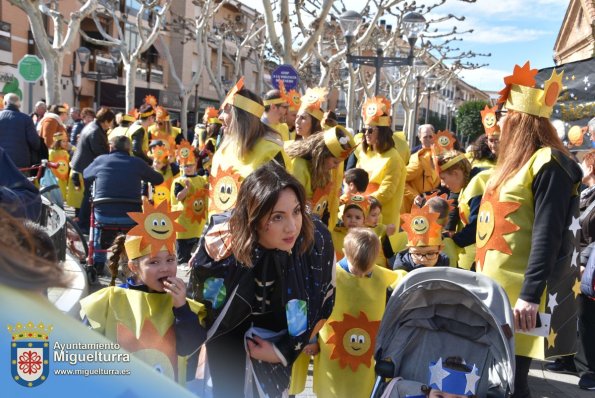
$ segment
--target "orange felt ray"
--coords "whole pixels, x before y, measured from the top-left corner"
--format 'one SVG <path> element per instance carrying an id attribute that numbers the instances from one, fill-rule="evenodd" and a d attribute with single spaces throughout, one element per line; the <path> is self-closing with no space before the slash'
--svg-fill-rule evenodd
<path id="1" fill-rule="evenodd" d="M 162 163 L 166 163 L 168 159 L 169 155 L 169 151 L 165 146 L 161 145 L 156 145 L 158 146 L 153 147 L 152 152 L 153 158 L 157 160 Z"/>
<path id="2" fill-rule="evenodd" d="M 441 242 L 441 234 L 442 226 L 436 222 L 440 215 L 429 211 L 429 207 L 424 207 L 420 208 L 413 206 L 410 214 L 402 214 L 401 218 L 403 222 L 402 225 L 403 230 L 407 233 L 408 239 L 408 246 L 426 246 L 440 244 Z"/>
<path id="3" fill-rule="evenodd" d="M 196 163 L 196 160 L 194 152 L 194 148 L 187 140 L 183 140 L 180 145 L 177 146 L 176 153 L 176 158 L 179 164 L 183 166 L 183 165 Z"/>
<path id="4" fill-rule="evenodd" d="M 443 131 L 438 131 L 435 137 L 434 144 L 439 151 L 439 153 L 447 151 L 451 151 L 454 149 L 454 145 L 457 139 L 447 130 Z"/>
<path id="5" fill-rule="evenodd" d="M 499 134 L 500 130 L 499 126 L 497 122 L 496 112 L 498 108 L 498 105 L 491 108 L 486 104 L 484 110 L 480 111 L 482 122 L 486 135 L 490 136 L 495 134 Z"/>
<path id="6" fill-rule="evenodd" d="M 213 192 L 209 196 L 209 211 L 211 212 L 220 213 L 228 210 L 234 206 L 237 199 L 237 193 L 239 192 L 241 175 L 234 170 L 233 166 L 223 170 L 219 164 L 216 174 L 211 174 L 209 177 L 210 192 Z"/>
<path id="7" fill-rule="evenodd" d="M 508 254 L 512 254 L 511 249 L 506 241 L 504 240 L 503 235 L 517 231 L 521 228 L 505 218 L 509 215 L 514 212 L 520 207 L 520 203 L 514 202 L 499 202 L 497 193 L 485 193 L 479 211 L 477 220 L 476 243 L 476 260 L 479 270 L 483 269 L 485 261 L 485 256 L 488 250 L 496 250 L 502 253 Z"/>
<path id="8" fill-rule="evenodd" d="M 155 207 L 145 198 L 143 200 L 143 212 L 131 212 L 127 213 L 137 224 L 128 232 L 127 236 L 141 236 L 141 241 L 140 246 L 142 251 L 150 245 L 151 256 L 153 257 L 164 248 L 170 253 L 175 253 L 175 247 L 176 233 L 186 231 L 186 229 L 175 221 L 182 211 L 175 211 L 169 212 L 167 201 L 163 201 L 159 205 Z"/>
<path id="9" fill-rule="evenodd" d="M 436 197 L 440 198 L 444 200 L 448 203 L 449 207 L 449 211 L 455 210 L 454 199 L 448 199 L 448 195 L 446 193 L 440 194 L 439 195 L 438 191 L 435 191 L 427 195 L 425 195 L 425 204 L 422 206 L 424 207 L 428 206 L 428 201 L 433 198 Z"/>
<path id="10" fill-rule="evenodd" d="M 145 103 L 151 105 L 154 109 L 157 105 L 157 100 L 155 96 L 151 95 L 147 95 L 146 97 L 145 95 L 144 101 Z"/>
<path id="11" fill-rule="evenodd" d="M 534 87 L 535 83 L 535 77 L 539 71 L 536 69 L 531 69 L 529 60 L 522 67 L 515 65 L 513 72 L 513 74 L 504 78 L 505 87 L 499 92 L 500 96 L 497 102 L 498 104 L 505 103 L 508 98 L 511 88 L 513 84 L 529 87 Z"/>

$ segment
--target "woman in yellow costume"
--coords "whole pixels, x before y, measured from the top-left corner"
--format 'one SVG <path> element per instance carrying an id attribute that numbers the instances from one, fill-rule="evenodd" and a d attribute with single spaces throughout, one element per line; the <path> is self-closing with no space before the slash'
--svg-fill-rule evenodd
<path id="1" fill-rule="evenodd" d="M 165 148 L 173 152 L 175 148 L 175 145 L 180 143 L 183 137 L 179 128 L 172 126 L 169 114 L 167 110 L 161 106 L 155 106 L 155 110 L 156 120 L 154 124 L 148 128 L 149 136 L 150 141 L 161 141 Z"/>
<path id="2" fill-rule="evenodd" d="M 283 149 L 283 141 L 278 133 L 260 121 L 264 108 L 262 101 L 257 95 L 244 88 L 243 76 L 230 91 L 221 106 L 222 110 L 220 117 L 226 129 L 222 144 L 213 157 L 211 173 L 209 180 L 209 216 L 227 211 L 234 207 L 237 199 L 237 195 L 242 181 L 261 165 L 273 160 L 285 167 L 290 163 Z"/>
<path id="3" fill-rule="evenodd" d="M 194 147 L 190 146 L 187 141 L 183 141 L 176 152 L 176 157 L 179 164 L 182 169 L 182 175 L 176 178 L 171 185 L 171 209 L 183 211 L 176 221 L 187 230 L 176 234 L 177 251 L 178 261 L 181 264 L 188 263 L 190 259 L 192 251 L 202 233 L 206 220 L 208 193 L 208 179 L 204 176 L 198 175 L 197 171 L 197 161 Z"/>
<path id="4" fill-rule="evenodd" d="M 336 297 L 332 313 L 318 335 L 318 346 L 308 345 L 305 350 L 306 354 L 317 354 L 314 358 L 314 391 L 319 398 L 341 397 L 368 398 L 372 391 L 375 377 L 373 356 L 377 331 L 385 309 L 387 298 L 387 290 L 394 286 L 402 273 L 395 272 L 379 266 L 373 263 L 380 251 L 380 241 L 372 230 L 365 228 L 354 228 L 346 235 L 344 248 L 345 256 L 336 266 Z"/>
<path id="5" fill-rule="evenodd" d="M 364 121 L 365 139 L 355 152 L 357 159 L 357 167 L 364 169 L 369 174 L 369 182 L 366 194 L 375 197 L 382 205 L 382 223 L 399 225 L 399 216 L 405 188 L 406 167 L 401 157 L 394 146 L 393 134 L 390 128 L 390 117 L 388 113 L 386 98 L 378 97 L 367 98 L 363 105 L 362 114 Z"/>
<path id="6" fill-rule="evenodd" d="M 562 75 L 554 71 L 542 89 L 534 88 L 537 71 L 527 62 L 523 67 L 515 66 L 513 74 L 504 79 L 506 86 L 500 93 L 499 103 L 504 103 L 509 113 L 501 119 L 501 149 L 497 165 L 489 181 L 479 210 L 476 239 L 476 269 L 496 280 L 506 291 L 514 312 L 516 334 L 515 339 L 516 368 L 514 397 L 530 397 L 527 377 L 532 358 L 542 359 L 575 352 L 577 302 L 576 298 L 580 292 L 580 282 L 576 244 L 576 232 L 579 228 L 577 191 L 581 178 L 581 169 L 570 158 L 549 119 L 562 87 Z M 543 327 L 529 334 L 538 324 L 538 316 Z"/>
<path id="7" fill-rule="evenodd" d="M 300 181 L 305 188 L 307 200 L 313 214 L 317 214 L 330 228 L 335 226 L 328 221 L 336 220 L 339 207 L 339 198 L 341 185 L 336 183 L 343 180 L 342 164 L 354 147 L 353 138 L 349 132 L 338 125 L 322 133 L 313 135 L 305 139 L 294 142 L 287 147 L 287 154 L 292 160 L 293 175 Z M 338 172 L 332 172 L 338 168 Z"/>
<path id="8" fill-rule="evenodd" d="M 111 286 L 90 295 L 81 300 L 81 315 L 91 328 L 115 342 L 162 373 L 176 380 L 181 384 L 194 377 L 192 372 L 186 375 L 187 358 L 198 350 L 206 338 L 206 331 L 201 322 L 206 310 L 202 304 L 186 298 L 186 285 L 184 281 L 176 277 L 177 263 L 174 249 L 176 233 L 184 230 L 175 220 L 179 212 L 167 212 L 165 201 L 155 208 L 145 199 L 142 213 L 127 213 L 138 223 L 126 236 L 122 235 L 116 238 L 110 260 L 110 270 L 112 274 Z M 132 276 L 119 286 L 114 286 L 121 259 L 125 260 Z"/>
<path id="9" fill-rule="evenodd" d="M 300 106 L 296 116 L 295 127 L 296 135 L 296 139 L 304 139 L 318 132 L 322 131 L 322 127 L 321 122 L 325 113 L 321 109 L 322 103 L 324 103 L 328 94 L 328 90 L 320 87 L 308 88 L 306 92 L 300 99 Z"/>

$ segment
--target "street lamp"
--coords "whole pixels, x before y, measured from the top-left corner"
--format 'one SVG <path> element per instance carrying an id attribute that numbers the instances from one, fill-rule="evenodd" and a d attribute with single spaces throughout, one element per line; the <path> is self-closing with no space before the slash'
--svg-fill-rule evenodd
<path id="1" fill-rule="evenodd" d="M 414 147 L 417 128 L 418 118 L 419 103 L 419 99 L 421 87 L 421 82 L 423 78 L 423 74 L 427 66 L 423 63 L 420 63 L 413 66 L 413 71 L 412 72 L 415 76 L 416 82 L 416 88 L 414 114 L 413 120 L 410 124 L 409 137 L 408 137 L 411 149 Z"/>
<path id="2" fill-rule="evenodd" d="M 112 48 L 110 51 L 110 60 L 114 68 L 108 72 L 109 71 L 101 71 L 97 70 L 95 71 L 83 72 L 84 65 L 88 62 L 92 51 L 85 47 L 80 47 L 76 50 L 81 67 L 81 75 L 84 77 L 96 82 L 95 89 L 95 112 L 99 110 L 101 102 L 100 100 L 101 96 L 101 83 L 103 79 L 110 79 L 117 78 L 118 74 L 117 71 L 117 67 L 121 59 L 120 51 L 116 48 Z M 96 64 L 96 70 L 97 68 L 97 62 Z"/>
<path id="3" fill-rule="evenodd" d="M 375 95 L 378 95 L 380 87 L 380 78 L 381 68 L 385 66 L 390 67 L 398 66 L 413 65 L 414 55 L 414 47 L 419 35 L 425 28 L 426 20 L 421 14 L 414 12 L 410 12 L 403 17 L 403 24 L 410 48 L 407 57 L 383 57 L 383 48 L 377 47 L 376 56 L 355 56 L 351 54 L 351 45 L 356 35 L 363 20 L 363 18 L 359 13 L 349 10 L 343 13 L 339 18 L 340 26 L 347 44 L 347 63 L 369 66 L 374 66 L 376 69 L 376 80 Z"/>
<path id="4" fill-rule="evenodd" d="M 434 90 L 440 90 L 440 85 L 436 82 L 438 82 L 438 78 L 433 75 L 432 75 L 425 77 L 427 92 L 428 90 L 427 107 L 425 118 L 425 124 L 429 123 L 428 122 L 429 114 L 430 110 L 431 92 Z"/>

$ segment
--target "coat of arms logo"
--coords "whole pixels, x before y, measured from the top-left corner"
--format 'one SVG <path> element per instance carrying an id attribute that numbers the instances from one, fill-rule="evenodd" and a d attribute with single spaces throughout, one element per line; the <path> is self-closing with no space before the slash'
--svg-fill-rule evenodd
<path id="1" fill-rule="evenodd" d="M 36 326 L 32 321 L 24 325 L 19 323 L 7 327 L 12 336 L 11 343 L 11 371 L 13 380 L 19 384 L 26 387 L 36 387 L 45 381 L 49 374 L 49 335 L 53 329 L 53 325 L 46 325 L 40 322 Z"/>

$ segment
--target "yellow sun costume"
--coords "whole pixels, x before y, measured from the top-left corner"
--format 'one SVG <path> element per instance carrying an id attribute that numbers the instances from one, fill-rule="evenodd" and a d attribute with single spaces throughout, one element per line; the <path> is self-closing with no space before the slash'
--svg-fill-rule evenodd
<path id="1" fill-rule="evenodd" d="M 318 397 L 369 397 L 374 383 L 374 363 L 373 356 L 377 331 L 384 312 L 387 298 L 387 288 L 395 286 L 403 274 L 376 266 L 369 277 L 356 277 L 337 264 L 336 269 L 336 289 L 335 304 L 331 315 L 319 333 L 320 353 L 314 357 L 314 391 Z"/>
<path id="2" fill-rule="evenodd" d="M 156 170 L 164 176 L 164 182 L 156 186 L 151 186 L 152 194 L 152 198 L 155 205 L 159 205 L 163 201 L 167 202 L 168 208 L 171 206 L 170 191 L 173 181 L 179 174 L 174 175 L 170 165 L 169 164 L 169 159 L 170 151 L 164 146 L 159 145 L 152 148 L 151 154 L 153 158 L 163 164 L 167 164 L 165 171 L 161 170 Z"/>
<path id="3" fill-rule="evenodd" d="M 423 193 L 431 191 L 440 185 L 440 178 L 434 167 L 433 155 L 431 148 L 423 148 L 411 156 L 410 160 L 406 168 L 406 179 L 405 196 L 403 200 L 403 211 L 409 211 L 413 204 L 415 197 Z"/>
<path id="4" fill-rule="evenodd" d="M 477 271 L 489 276 L 500 284 L 506 292 L 512 307 L 517 301 L 526 278 L 526 272 L 531 264 L 533 236 L 541 231 L 534 230 L 535 214 L 535 201 L 532 185 L 540 171 L 553 161 L 561 165 L 572 161 L 563 159 L 563 155 L 547 146 L 537 150 L 522 167 L 494 192 L 485 192 L 479 212 L 476 237 L 476 253 Z M 567 243 L 558 249 L 548 246 L 554 264 L 544 264 L 539 266 L 552 268 L 539 302 L 539 312 L 551 314 L 551 321 L 547 338 L 515 333 L 515 350 L 517 355 L 540 359 L 574 353 L 576 334 L 576 299 L 580 291 L 580 280 L 578 266 L 578 252 L 575 246 L 571 256 L 572 240 L 570 229 L 558 238 Z M 554 71 L 551 78 L 545 82 L 544 89 L 533 88 L 537 70 L 531 70 L 528 62 L 522 67 L 516 66 L 513 75 L 505 78 L 506 88 L 501 91 L 501 102 L 506 101 L 506 108 L 540 117 L 549 117 L 562 87 L 561 76 Z M 576 171 L 576 181 L 573 192 L 560 192 L 559 195 L 569 195 L 576 198 L 580 177 Z M 543 256 L 543 247 L 536 250 Z"/>
<path id="5" fill-rule="evenodd" d="M 341 196 L 341 203 L 343 206 L 343 212 L 353 207 L 359 208 L 363 213 L 363 222 L 362 227 L 365 227 L 365 220 L 369 213 L 370 208 L 370 204 L 368 196 L 360 194 L 349 194 Z M 344 256 L 343 248 L 344 246 L 344 239 L 348 231 L 348 228 L 342 224 L 341 224 L 334 227 L 331 231 L 331 235 L 335 252 L 336 260 L 341 260 Z"/>
<path id="6" fill-rule="evenodd" d="M 270 135 L 258 139 L 249 153 L 242 158 L 238 157 L 237 149 L 224 142 L 214 155 L 209 180 L 209 217 L 214 214 L 218 214 L 232 209 L 235 205 L 241 182 L 250 174 L 259 167 L 272 160 L 281 158 L 286 168 L 290 164 L 283 148 L 283 142 L 280 137 Z M 264 110 L 264 106 L 237 93 L 243 86 L 243 77 L 236 84 L 228 94 L 222 105 L 230 104 L 252 114 L 260 119 Z"/>
<path id="7" fill-rule="evenodd" d="M 188 239 L 200 237 L 207 219 L 208 199 L 208 182 L 206 177 L 198 175 L 188 177 L 183 175 L 176 178 L 171 185 L 171 206 L 172 210 L 178 210 L 182 212 L 176 221 L 187 230 L 176 234 L 176 239 Z M 181 201 L 177 200 L 174 189 L 176 183 L 185 187 L 188 180 L 189 184 L 189 189 L 185 198 Z M 190 152 L 191 155 L 186 158 L 178 157 L 178 161 L 182 166 L 187 162 L 195 162 L 193 152 Z"/>
<path id="8" fill-rule="evenodd" d="M 166 109 L 158 105 L 155 110 L 156 116 L 156 123 L 148 127 L 148 133 L 150 137 L 150 141 L 158 140 L 162 141 L 163 144 L 167 150 L 171 151 L 175 148 L 176 144 L 176 140 L 177 136 L 181 134 L 181 129 L 171 125 L 169 114 Z M 157 122 L 169 123 L 169 133 L 166 128 L 160 128 Z"/>
<path id="9" fill-rule="evenodd" d="M 111 286 L 90 295 L 81 300 L 81 316 L 87 320 L 91 328 L 111 340 L 117 343 L 137 357 L 164 374 L 184 385 L 186 378 L 187 357 L 178 356 L 176 349 L 176 331 L 174 322 L 176 319 L 172 310 L 173 306 L 172 296 L 168 294 L 156 293 Z M 129 259 L 136 259 L 149 254 L 154 256 L 162 249 L 174 254 L 175 234 L 184 229 L 174 221 L 179 212 L 168 212 L 164 203 L 154 208 L 148 201 L 144 200 L 143 213 L 128 213 L 138 224 L 128 233 L 125 248 Z M 190 310 L 197 315 L 200 322 L 196 327 L 204 327 L 205 307 L 200 303 L 187 299 Z"/>
<path id="10" fill-rule="evenodd" d="M 366 194 L 374 197 L 382 204 L 382 219 L 385 224 L 399 225 L 401 207 L 405 188 L 406 166 L 399 152 L 393 147 L 382 153 L 377 152 L 370 148 L 366 152 L 361 144 L 356 150 L 357 167 L 364 169 L 368 173 L 369 182 Z M 372 97 L 365 101 L 362 108 L 362 115 L 365 125 L 370 126 L 389 127 L 390 123 L 389 109 L 386 98 L 381 97 Z"/>

